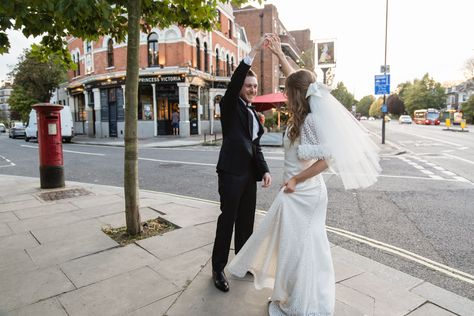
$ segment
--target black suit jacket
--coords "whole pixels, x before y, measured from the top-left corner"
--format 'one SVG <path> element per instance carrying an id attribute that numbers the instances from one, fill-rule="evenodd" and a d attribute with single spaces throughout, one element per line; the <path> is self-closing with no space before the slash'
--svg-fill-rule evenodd
<path id="1" fill-rule="evenodd" d="M 242 61 L 236 69 L 232 76 L 225 94 L 220 103 L 221 117 L 221 122 L 223 137 L 223 141 L 217 166 L 217 172 L 224 172 L 239 175 L 243 174 L 249 170 L 254 172 L 258 181 L 260 182 L 265 172 L 270 172 L 260 147 L 260 138 L 264 132 L 263 127 L 258 119 L 259 129 L 257 140 L 252 141 L 252 132 L 250 129 L 250 122 L 253 118 L 246 107 L 244 103 L 240 98 L 240 91 L 243 85 L 250 66 Z"/>

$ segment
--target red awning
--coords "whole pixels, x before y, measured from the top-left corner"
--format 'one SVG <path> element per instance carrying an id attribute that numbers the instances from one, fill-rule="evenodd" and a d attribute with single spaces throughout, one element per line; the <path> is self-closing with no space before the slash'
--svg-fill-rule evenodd
<path id="1" fill-rule="evenodd" d="M 255 97 L 252 103 L 255 107 L 257 111 L 262 112 L 268 110 L 272 108 L 276 108 L 280 106 L 283 106 L 286 101 L 286 97 L 283 93 L 279 92 L 276 93 L 268 94 Z"/>

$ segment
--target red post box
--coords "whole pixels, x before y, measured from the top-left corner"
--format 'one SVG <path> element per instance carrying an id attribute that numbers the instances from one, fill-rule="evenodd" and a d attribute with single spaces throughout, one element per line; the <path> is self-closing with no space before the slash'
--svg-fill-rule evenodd
<path id="1" fill-rule="evenodd" d="M 40 178 L 41 188 L 45 189 L 50 188 L 57 188 L 65 186 L 64 176 L 62 143 L 60 111 L 63 107 L 62 105 L 43 103 L 33 105 L 33 107 L 37 113 L 38 139 L 39 154 Z"/>

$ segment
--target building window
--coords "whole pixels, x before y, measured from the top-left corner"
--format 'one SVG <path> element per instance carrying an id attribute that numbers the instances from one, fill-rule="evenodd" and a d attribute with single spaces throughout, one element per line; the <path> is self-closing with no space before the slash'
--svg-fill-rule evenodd
<path id="1" fill-rule="evenodd" d="M 86 41 L 86 53 L 90 53 L 92 49 L 92 42 L 90 41 Z"/>
<path id="2" fill-rule="evenodd" d="M 196 68 L 200 70 L 201 70 L 201 55 L 200 42 L 198 38 L 196 38 Z"/>
<path id="3" fill-rule="evenodd" d="M 158 66 L 159 53 L 158 42 L 158 35 L 155 33 L 151 33 L 148 37 L 148 66 L 150 67 L 154 67 Z"/>
<path id="4" fill-rule="evenodd" d="M 230 76 L 230 59 L 228 53 L 226 56 L 226 76 Z"/>
<path id="5" fill-rule="evenodd" d="M 139 92 L 138 115 L 138 120 L 153 120 L 153 93 L 152 86 L 150 85 L 140 85 L 139 88 Z"/>
<path id="6" fill-rule="evenodd" d="M 220 64 L 219 57 L 219 51 L 220 50 L 216 49 L 216 67 L 215 65 L 216 69 L 216 76 L 219 76 L 220 74 L 220 67 L 219 62 Z"/>
<path id="7" fill-rule="evenodd" d="M 113 40 L 111 39 L 108 40 L 107 49 L 107 55 L 108 67 L 113 67 L 114 65 L 114 57 L 113 44 Z"/>
<path id="8" fill-rule="evenodd" d="M 234 58 L 232 55 L 231 60 L 231 72 L 235 71 L 234 70 Z"/>
<path id="9" fill-rule="evenodd" d="M 232 34 L 233 24 L 231 20 L 229 20 L 228 23 L 228 38 L 231 39 L 232 39 L 233 33 Z"/>
<path id="10" fill-rule="evenodd" d="M 75 97 L 74 95 L 75 115 L 75 121 L 77 122 L 81 122 L 86 121 L 87 117 L 87 113 L 85 108 L 84 95 L 76 95 Z"/>
<path id="11" fill-rule="evenodd" d="M 80 67 L 79 52 L 77 52 L 76 55 L 76 65 L 77 69 L 76 72 L 76 76 L 80 76 L 81 72 L 80 71 Z"/>
<path id="12" fill-rule="evenodd" d="M 209 64 L 207 44 L 208 43 L 204 42 L 204 71 L 208 73 L 209 71 Z"/>

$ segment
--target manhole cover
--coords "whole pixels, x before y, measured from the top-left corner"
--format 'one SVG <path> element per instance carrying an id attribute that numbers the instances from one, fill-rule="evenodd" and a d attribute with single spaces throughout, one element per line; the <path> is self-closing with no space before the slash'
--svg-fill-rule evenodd
<path id="1" fill-rule="evenodd" d="M 39 194 L 39 197 L 45 201 L 52 201 L 83 196 L 92 195 L 93 193 L 82 188 L 73 188 L 75 189 L 70 189 L 55 191 L 47 192 Z"/>

